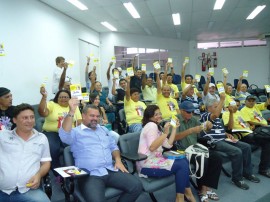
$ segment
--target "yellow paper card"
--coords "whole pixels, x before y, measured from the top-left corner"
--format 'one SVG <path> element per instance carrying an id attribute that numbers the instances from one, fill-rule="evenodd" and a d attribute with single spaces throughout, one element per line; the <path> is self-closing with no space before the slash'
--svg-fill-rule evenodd
<path id="1" fill-rule="evenodd" d="M 44 77 L 43 80 L 42 85 L 41 83 L 41 87 L 45 87 L 48 81 L 48 77 Z"/>
<path id="2" fill-rule="evenodd" d="M 73 60 L 69 60 L 68 62 L 68 66 L 71 67 L 73 67 L 75 63 L 75 61 Z"/>
<path id="3" fill-rule="evenodd" d="M 94 66 L 98 67 L 99 63 L 99 58 L 95 58 L 93 59 L 94 65 Z"/>
<path id="4" fill-rule="evenodd" d="M 185 57 L 184 63 L 188 64 L 189 62 L 189 57 Z"/>
<path id="5" fill-rule="evenodd" d="M 168 63 L 172 63 L 172 58 L 168 58 Z"/>
<path id="6" fill-rule="evenodd" d="M 222 71 L 225 75 L 229 74 L 228 70 L 225 68 L 223 68 Z"/>
<path id="7" fill-rule="evenodd" d="M 141 67 L 142 71 L 146 72 L 146 64 L 141 64 Z"/>
<path id="8" fill-rule="evenodd" d="M 130 67 L 126 69 L 127 75 L 130 76 L 134 76 L 134 74 L 133 67 Z"/>
<path id="9" fill-rule="evenodd" d="M 1 45 L 0 43 L 0 56 L 5 56 L 4 46 L 3 42 Z"/>
<path id="10" fill-rule="evenodd" d="M 94 58 L 94 54 L 92 53 L 91 52 L 89 56 L 91 57 L 89 58 Z"/>
<path id="11" fill-rule="evenodd" d="M 243 72 L 243 77 L 247 78 L 248 76 L 248 72 L 249 71 L 245 70 Z"/>
<path id="12" fill-rule="evenodd" d="M 119 77 L 119 71 L 115 69 L 113 73 L 114 78 L 118 79 Z"/>
<path id="13" fill-rule="evenodd" d="M 170 123 L 175 129 L 176 125 L 178 118 L 174 115 L 172 115 Z"/>
<path id="14" fill-rule="evenodd" d="M 114 55 L 111 60 L 113 63 L 116 63 L 116 57 Z"/>
<path id="15" fill-rule="evenodd" d="M 71 97 L 77 97 L 78 99 L 82 99 L 82 95 L 81 86 L 80 84 L 72 84 L 71 86 L 70 84 L 70 89 Z"/>
<path id="16" fill-rule="evenodd" d="M 82 93 L 82 100 L 86 101 L 84 102 L 89 102 L 89 93 Z"/>
<path id="17" fill-rule="evenodd" d="M 198 82 L 200 82 L 201 78 L 201 75 L 197 74 L 195 76 L 195 80 Z"/>
<path id="18" fill-rule="evenodd" d="M 214 74 L 214 68 L 212 67 L 210 67 L 209 70 L 210 75 L 213 76 Z"/>
<path id="19" fill-rule="evenodd" d="M 219 94 L 224 93 L 225 93 L 225 89 L 223 83 L 218 83 L 216 84 Z"/>
<path id="20" fill-rule="evenodd" d="M 160 69 L 161 68 L 159 62 L 157 61 L 153 63 L 154 68 L 156 69 Z"/>
<path id="21" fill-rule="evenodd" d="M 264 85 L 265 88 L 267 93 L 270 93 L 270 85 Z"/>

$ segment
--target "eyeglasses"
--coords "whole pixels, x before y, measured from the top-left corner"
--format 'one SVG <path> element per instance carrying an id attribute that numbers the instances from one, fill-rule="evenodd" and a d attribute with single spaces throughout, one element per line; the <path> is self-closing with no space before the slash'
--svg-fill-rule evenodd
<path id="1" fill-rule="evenodd" d="M 69 96 L 60 96 L 57 98 L 62 99 L 69 99 Z"/>

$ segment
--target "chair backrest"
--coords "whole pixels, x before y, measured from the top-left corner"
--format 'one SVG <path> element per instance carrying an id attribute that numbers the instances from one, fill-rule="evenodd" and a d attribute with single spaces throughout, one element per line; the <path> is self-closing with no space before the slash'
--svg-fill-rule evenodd
<path id="1" fill-rule="evenodd" d="M 121 121 L 122 121 L 126 120 L 126 117 L 124 109 L 120 109 L 118 113 L 119 113 L 120 122 Z"/>
<path id="2" fill-rule="evenodd" d="M 155 82 L 156 80 L 156 74 L 152 72 L 152 73 L 149 74 L 149 77 L 153 79 Z"/>
<path id="3" fill-rule="evenodd" d="M 270 118 L 270 110 L 263 110 L 262 112 L 261 110 L 263 118 L 267 120 L 267 122 Z"/>
<path id="4" fill-rule="evenodd" d="M 140 132 L 136 132 L 132 133 L 128 133 L 121 136 L 120 136 L 119 140 L 120 150 L 121 148 L 121 153 L 129 153 L 130 155 L 134 154 L 135 156 L 138 152 L 139 142 L 140 136 Z M 130 166 L 127 166 L 131 169 L 132 168 L 131 164 Z M 126 163 L 130 164 L 132 163 L 128 162 Z M 132 171 L 130 170 L 130 172 L 134 172 Z"/>
<path id="5" fill-rule="evenodd" d="M 249 88 L 249 84 L 247 80 L 246 79 L 242 79 L 242 83 L 245 84 L 246 84 L 247 88 Z"/>
<path id="6" fill-rule="evenodd" d="M 67 166 L 71 166 L 75 165 L 75 162 L 71 151 L 70 150 L 70 146 L 68 146 L 64 148 L 63 156 L 64 160 L 64 165 Z"/>
<path id="7" fill-rule="evenodd" d="M 215 79 L 212 75 L 211 77 L 211 83 L 215 83 L 213 84 L 217 83 L 215 81 Z"/>
<path id="8" fill-rule="evenodd" d="M 103 87 L 102 88 L 102 92 L 105 92 L 107 97 L 109 93 L 109 87 L 105 86 Z"/>
<path id="9" fill-rule="evenodd" d="M 266 95 L 260 95 L 259 98 L 261 102 L 266 102 L 268 98 L 267 97 Z"/>
<path id="10" fill-rule="evenodd" d="M 234 88 L 237 89 L 237 87 L 239 79 L 234 79 Z"/>
<path id="11" fill-rule="evenodd" d="M 204 75 L 203 77 L 202 75 L 198 84 L 199 84 L 198 88 L 199 86 L 199 90 L 203 90 L 205 83 L 206 83 Z"/>

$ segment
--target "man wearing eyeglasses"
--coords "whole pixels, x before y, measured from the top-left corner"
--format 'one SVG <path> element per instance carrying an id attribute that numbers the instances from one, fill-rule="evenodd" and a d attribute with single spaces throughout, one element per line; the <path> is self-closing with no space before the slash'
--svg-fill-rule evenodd
<path id="1" fill-rule="evenodd" d="M 185 101 L 180 104 L 180 108 L 181 114 L 177 115 L 180 125 L 178 129 L 177 128 L 177 133 L 175 139 L 176 140 L 175 145 L 177 149 L 181 150 L 185 149 L 190 146 L 197 143 L 198 136 L 203 129 L 207 131 L 212 128 L 212 123 L 208 121 L 204 123 L 205 127 L 204 129 L 199 121 L 193 114 L 195 108 L 192 102 L 188 101 Z M 205 165 L 204 169 L 205 171 L 203 177 L 197 180 L 197 184 L 199 189 L 199 194 L 202 201 L 206 201 L 209 197 L 209 199 L 218 200 L 218 195 L 213 191 L 209 188 L 218 189 L 218 183 L 222 165 L 222 160 L 220 156 L 216 153 L 210 150 L 209 155 L 208 166 Z"/>

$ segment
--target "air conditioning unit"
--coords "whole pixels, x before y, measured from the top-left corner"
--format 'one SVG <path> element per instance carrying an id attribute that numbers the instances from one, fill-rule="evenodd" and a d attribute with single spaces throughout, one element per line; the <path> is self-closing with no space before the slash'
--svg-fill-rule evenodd
<path id="1" fill-rule="evenodd" d="M 267 33 L 259 35 L 259 37 L 257 37 L 261 40 L 270 40 L 270 33 Z"/>

